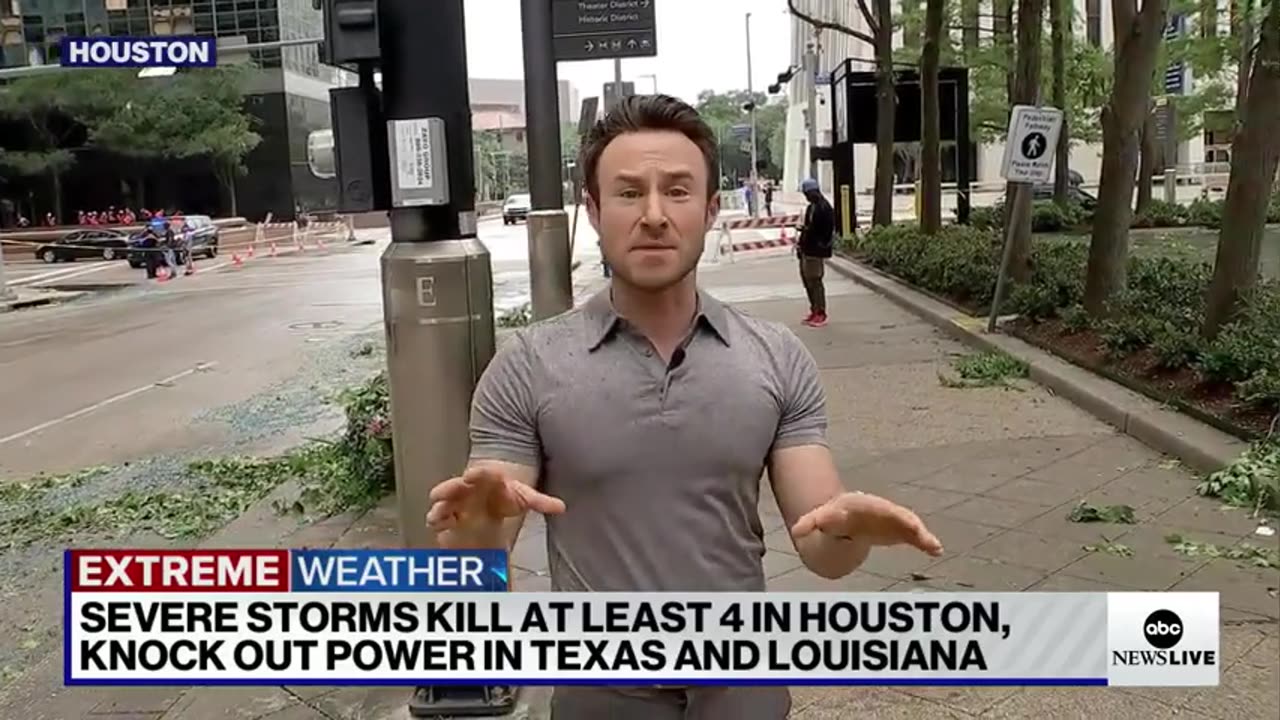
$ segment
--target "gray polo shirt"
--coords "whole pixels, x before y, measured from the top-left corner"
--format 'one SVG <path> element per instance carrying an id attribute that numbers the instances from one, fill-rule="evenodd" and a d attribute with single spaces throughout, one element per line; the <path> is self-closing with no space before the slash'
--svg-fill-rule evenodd
<path id="1" fill-rule="evenodd" d="M 826 443 L 825 400 L 816 364 L 802 342 L 783 324 L 753 318 L 700 291 L 696 322 L 670 363 L 664 362 L 649 342 L 614 312 L 607 289 L 579 308 L 522 330 L 501 347 L 478 382 L 472 406 L 471 458 L 496 459 L 540 468 L 539 489 L 566 502 L 566 513 L 548 518 L 547 547 L 553 589 L 565 591 L 764 591 L 762 560 L 765 549 L 758 504 L 761 479 L 770 451 L 790 446 Z"/>

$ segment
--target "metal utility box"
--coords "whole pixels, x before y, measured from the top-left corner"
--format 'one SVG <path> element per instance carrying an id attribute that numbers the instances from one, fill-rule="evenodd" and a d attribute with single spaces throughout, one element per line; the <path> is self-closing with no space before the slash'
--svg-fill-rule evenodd
<path id="1" fill-rule="evenodd" d="M 432 487 L 460 473 L 466 466 L 469 449 L 469 416 L 473 388 L 495 351 L 491 264 L 489 252 L 477 238 L 419 243 L 392 243 L 382 255 L 383 286 L 397 493 L 401 537 L 407 548 L 427 548 L 431 545 L 425 522 Z"/>

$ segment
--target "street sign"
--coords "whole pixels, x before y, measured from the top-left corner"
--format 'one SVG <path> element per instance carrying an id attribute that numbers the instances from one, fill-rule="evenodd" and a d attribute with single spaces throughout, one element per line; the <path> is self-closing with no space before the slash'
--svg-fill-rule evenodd
<path id="1" fill-rule="evenodd" d="M 559 61 L 566 61 L 655 56 L 657 51 L 655 9 L 655 0 L 553 0 L 553 28 L 555 57 Z"/>
<path id="2" fill-rule="evenodd" d="M 730 127 L 730 134 L 737 139 L 746 139 L 750 138 L 751 132 L 751 126 L 748 124 L 737 124 Z"/>
<path id="3" fill-rule="evenodd" d="M 581 106 L 578 128 L 578 133 L 579 137 L 585 137 L 594 125 L 597 119 L 599 108 L 599 97 L 592 96 L 583 99 Z"/>
<path id="4" fill-rule="evenodd" d="M 1052 177 L 1053 157 L 1062 123 L 1062 111 L 1056 108 L 1019 105 L 1014 107 L 1007 133 L 1001 176 L 1010 182 L 1033 183 L 1049 182 Z"/>

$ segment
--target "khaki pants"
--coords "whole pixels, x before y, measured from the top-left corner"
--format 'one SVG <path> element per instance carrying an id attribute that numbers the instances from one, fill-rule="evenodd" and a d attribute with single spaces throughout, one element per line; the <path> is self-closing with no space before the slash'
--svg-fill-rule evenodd
<path id="1" fill-rule="evenodd" d="M 824 258 L 801 255 L 799 257 L 800 274 L 812 312 L 826 314 L 826 305 L 825 290 L 823 279 L 825 268 Z"/>
<path id="2" fill-rule="evenodd" d="M 785 720 L 791 709 L 790 692 L 784 687 L 697 687 L 682 689 L 583 687 L 556 687 L 552 703 L 551 720 Z"/>

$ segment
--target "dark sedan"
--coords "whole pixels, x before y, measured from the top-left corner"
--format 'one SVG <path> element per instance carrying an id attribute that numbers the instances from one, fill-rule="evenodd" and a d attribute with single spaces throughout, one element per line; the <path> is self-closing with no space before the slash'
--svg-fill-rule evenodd
<path id="1" fill-rule="evenodd" d="M 36 252 L 37 257 L 47 263 L 64 262 L 93 258 L 107 261 L 124 258 L 129 250 L 129 237 L 123 230 L 105 229 L 79 230 L 71 232 L 54 242 L 39 247 Z"/>
<path id="2" fill-rule="evenodd" d="M 194 257 L 215 258 L 219 249 L 219 230 L 209 216 L 186 216 L 175 222 L 173 229 L 176 235 L 187 232 L 187 246 Z M 129 254 L 129 264 L 136 269 L 145 266 L 144 252 L 137 246 L 146 231 L 144 230 L 131 237 L 130 242 L 132 249 Z M 179 265 L 186 264 L 185 254 L 175 259 Z"/>

